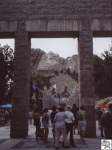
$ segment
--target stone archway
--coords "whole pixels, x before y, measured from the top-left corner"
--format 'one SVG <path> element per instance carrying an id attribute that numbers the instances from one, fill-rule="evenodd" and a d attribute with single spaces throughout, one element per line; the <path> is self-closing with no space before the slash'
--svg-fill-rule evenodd
<path id="1" fill-rule="evenodd" d="M 14 108 L 12 117 L 11 126 L 11 134 L 10 134 L 12 138 L 19 138 L 26 137 L 28 134 L 28 109 L 29 103 L 28 105 L 29 99 L 29 92 L 30 68 L 30 37 L 28 33 L 24 32 L 21 33 L 19 32 L 15 34 L 15 45 L 16 49 L 15 58 L 15 83 L 13 99 Z M 80 31 L 78 36 L 79 40 L 79 46 L 80 66 L 79 70 L 80 76 L 79 75 L 80 84 L 80 103 L 84 105 L 86 109 L 89 113 L 88 118 L 88 136 L 95 136 L 95 129 L 94 110 L 94 98 L 93 100 L 94 95 L 94 91 L 92 73 L 92 54 L 93 56 L 92 47 L 92 35 L 90 31 L 88 31 L 88 28 L 84 28 L 81 32 Z M 67 32 L 66 32 L 60 36 L 65 36 L 65 33 L 67 36 Z M 94 129 L 92 134 L 91 129 L 91 127 L 93 129 Z M 51 36 L 55 37 L 55 33 Z M 68 36 L 72 36 L 73 32 L 71 35 Z M 48 32 L 47 37 L 49 34 Z"/>
<path id="2" fill-rule="evenodd" d="M 15 47 L 16 51 L 15 58 L 15 84 L 13 98 L 14 107 L 12 116 L 11 127 L 11 138 L 25 138 L 28 134 L 28 113 L 29 91 L 30 69 L 30 38 L 35 36 L 38 37 L 72 37 L 77 36 L 79 40 L 78 42 L 79 48 L 79 57 L 80 65 L 79 70 L 80 76 L 79 74 L 80 94 L 80 102 L 85 105 L 86 110 L 88 111 L 87 122 L 88 137 L 95 137 L 94 104 L 94 90 L 93 81 L 94 83 L 93 74 L 93 63 L 92 65 L 93 49 L 92 38 L 97 35 L 106 36 L 112 35 L 112 4 L 111 0 L 101 0 L 94 1 L 92 0 L 85 0 L 84 2 L 75 0 L 64 1 L 62 0 L 52 0 L 49 2 L 45 0 L 23 0 L 9 1 L 5 0 L 0 2 L 1 3 L 0 8 L 0 37 L 7 37 L 10 35 L 15 38 Z"/>

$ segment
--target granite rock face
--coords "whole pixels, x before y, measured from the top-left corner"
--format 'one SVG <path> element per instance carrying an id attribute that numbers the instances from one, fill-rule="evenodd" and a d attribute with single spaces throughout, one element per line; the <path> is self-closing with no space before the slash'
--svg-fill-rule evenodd
<path id="1" fill-rule="evenodd" d="M 79 66 L 78 60 L 78 56 L 76 55 L 74 55 L 70 57 L 65 58 L 61 57 L 57 54 L 54 53 L 54 52 L 51 52 L 43 54 L 37 68 L 37 72 L 39 70 L 55 70 L 59 72 L 59 71 L 68 69 L 68 67 L 71 71 L 72 72 L 75 70 L 78 74 L 78 64 Z"/>
<path id="2" fill-rule="evenodd" d="M 50 53 L 44 53 L 41 58 L 40 61 L 35 61 L 40 63 L 36 63 L 32 69 L 34 70 L 31 72 L 35 72 L 35 74 L 37 77 L 38 79 L 38 75 L 49 77 L 50 77 L 51 88 L 55 85 L 57 93 L 62 93 L 62 90 L 63 92 L 65 86 L 68 86 L 68 90 L 70 94 L 70 96 L 68 104 L 72 105 L 72 104 L 76 103 L 78 106 L 79 95 L 79 91 L 78 82 L 69 75 L 66 71 L 69 68 L 71 72 L 72 72 L 76 71 L 78 74 L 78 56 L 76 55 L 70 56 L 72 57 L 64 58 L 60 57 L 59 55 L 52 52 L 48 52 Z M 48 103 L 49 103 L 49 107 L 51 107 L 53 103 L 53 99 L 49 100 L 47 99 L 46 101 L 42 101 L 45 103 L 43 105 L 47 107 Z M 40 49 L 39 51 L 38 48 L 35 52 L 35 56 L 37 52 L 39 54 Z M 57 74 L 54 73 L 57 72 Z M 33 74 L 32 75 L 33 77 Z"/>

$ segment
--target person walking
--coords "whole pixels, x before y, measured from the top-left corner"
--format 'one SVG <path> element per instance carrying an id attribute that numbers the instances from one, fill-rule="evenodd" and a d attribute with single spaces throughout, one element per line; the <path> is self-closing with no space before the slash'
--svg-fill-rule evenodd
<path id="1" fill-rule="evenodd" d="M 104 129 L 104 133 L 105 139 L 112 139 L 112 104 L 110 104 L 108 110 L 109 111 L 104 112 L 101 117 L 101 125 L 102 125 Z"/>
<path id="2" fill-rule="evenodd" d="M 100 134 L 101 138 L 104 138 L 104 129 L 101 122 L 101 118 L 103 113 L 103 110 L 100 108 L 99 107 L 96 111 L 96 118 L 98 122 L 98 125 L 100 130 Z"/>
<path id="3" fill-rule="evenodd" d="M 40 136 L 40 125 L 41 127 L 40 120 L 40 112 L 39 114 L 38 109 L 36 109 L 33 114 L 34 124 L 36 128 L 35 135 L 36 137 L 36 139 L 37 141 Z"/>
<path id="4" fill-rule="evenodd" d="M 46 144 L 48 141 L 49 127 L 49 120 L 48 109 L 46 107 L 43 112 L 42 118 L 43 130 L 43 138 L 45 139 L 43 139 Z"/>
<path id="5" fill-rule="evenodd" d="M 54 106 L 53 105 L 52 110 L 50 117 L 52 126 L 53 139 L 53 143 L 55 143 L 55 124 L 54 119 L 57 112 L 57 108 Z"/>
<path id="6" fill-rule="evenodd" d="M 66 147 L 67 140 L 66 139 L 66 133 L 65 118 L 65 113 L 63 107 L 59 107 L 59 112 L 57 112 L 54 119 L 55 125 L 55 147 L 57 150 L 60 146 L 59 143 L 61 135 L 62 135 L 63 139 L 63 147 Z"/>
<path id="7" fill-rule="evenodd" d="M 69 91 L 68 90 L 68 86 L 66 86 L 65 85 L 64 90 L 61 94 L 62 97 L 69 97 L 70 95 Z"/>
<path id="8" fill-rule="evenodd" d="M 73 114 L 75 119 L 74 126 L 74 135 L 76 132 L 76 128 L 78 131 L 78 107 L 75 105 L 77 104 L 73 104 L 72 111 Z"/>
<path id="9" fill-rule="evenodd" d="M 87 124 L 86 119 L 86 112 L 84 108 L 84 106 L 81 106 L 79 111 L 79 115 L 78 128 L 80 137 L 82 144 L 85 144 L 85 138 L 84 140 L 86 129 Z"/>
<path id="10" fill-rule="evenodd" d="M 75 147 L 76 147 L 75 142 L 74 144 L 73 131 L 74 120 L 75 121 L 74 115 L 71 111 L 71 106 L 68 105 L 65 112 L 66 120 L 65 118 L 66 128 L 67 135 L 69 135 L 69 142 L 70 146 Z"/>
<path id="11" fill-rule="evenodd" d="M 31 109 L 29 112 L 29 124 L 32 125 L 33 113 Z"/>
<path id="12" fill-rule="evenodd" d="M 61 94 L 61 103 L 63 103 L 67 104 L 69 102 L 70 94 L 68 90 L 68 87 L 66 86 L 65 85 L 64 90 Z"/>

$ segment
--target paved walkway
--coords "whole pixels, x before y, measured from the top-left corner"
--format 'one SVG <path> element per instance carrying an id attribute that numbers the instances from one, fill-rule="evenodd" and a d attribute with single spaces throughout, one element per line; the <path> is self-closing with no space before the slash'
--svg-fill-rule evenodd
<path id="1" fill-rule="evenodd" d="M 0 150 L 54 150 L 53 143 L 52 145 L 52 140 L 48 140 L 50 141 L 49 143 L 45 145 L 42 141 L 37 142 L 34 137 L 35 130 L 33 126 L 30 126 L 29 135 L 29 137 L 25 139 L 10 139 L 9 136 L 10 129 L 9 131 L 9 126 L 5 126 L 7 127 L 1 127 L 0 130 Z M 97 139 L 86 139 L 86 144 L 84 145 L 81 144 L 79 138 L 79 136 L 75 136 L 77 147 L 75 148 L 70 148 L 67 150 L 99 150 L 101 149 L 100 146 L 101 148 L 100 144 L 101 146 L 100 142 L 101 143 L 99 138 Z M 60 150 L 63 150 L 63 148 L 60 148 Z M 51 139 L 51 137 L 48 138 Z"/>

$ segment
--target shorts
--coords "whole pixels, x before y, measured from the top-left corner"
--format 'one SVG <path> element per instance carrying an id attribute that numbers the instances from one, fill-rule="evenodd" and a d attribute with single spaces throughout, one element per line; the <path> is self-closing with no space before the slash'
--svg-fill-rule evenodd
<path id="1" fill-rule="evenodd" d="M 79 121 L 78 124 L 79 131 L 84 131 L 85 133 L 86 129 L 87 123 L 84 119 L 83 121 Z"/>

